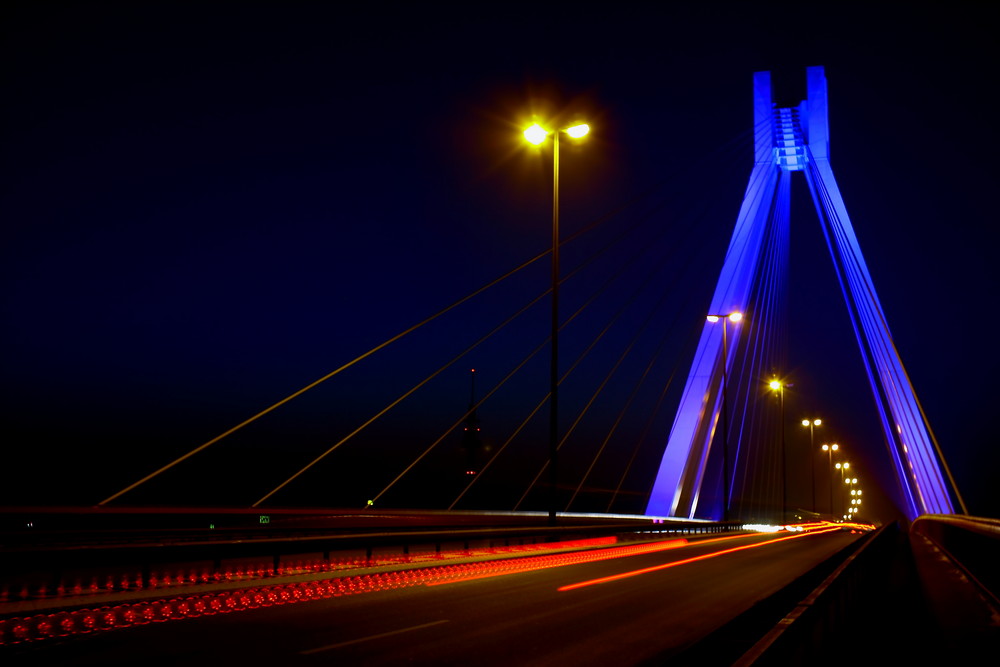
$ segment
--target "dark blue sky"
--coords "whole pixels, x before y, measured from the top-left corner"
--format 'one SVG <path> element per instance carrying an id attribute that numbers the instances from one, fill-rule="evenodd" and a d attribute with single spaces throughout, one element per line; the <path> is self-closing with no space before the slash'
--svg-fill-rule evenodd
<path id="1" fill-rule="evenodd" d="M 995 357 L 982 347 L 998 324 L 995 308 L 995 46 L 985 14 L 973 5 L 894 6 L 827 14 L 783 4 L 622 5 L 576 19 L 554 4 L 534 26 L 517 6 L 395 6 L 347 10 L 310 3 L 214 3 L 207 7 L 150 3 L 45 4 L 7 3 L 3 11 L 2 264 L 4 503 L 94 503 L 549 248 L 549 164 L 519 144 L 520 123 L 532 113 L 590 119 L 595 130 L 586 145 L 563 152 L 563 237 L 606 217 L 610 221 L 564 251 L 567 271 L 618 234 L 637 228 L 567 287 L 566 314 L 619 267 L 629 266 L 620 283 L 580 319 L 581 334 L 566 333 L 566 365 L 646 278 L 650 281 L 565 391 L 567 404 L 585 400 L 652 310 L 651 320 L 594 421 L 581 423 L 576 468 L 567 442 L 567 474 L 581 471 L 661 340 L 665 349 L 651 372 L 658 384 L 684 363 L 714 283 L 750 168 L 751 76 L 771 69 L 780 105 L 796 104 L 803 95 L 805 66 L 824 64 L 829 82 L 832 162 L 904 362 L 973 513 L 998 515 L 989 473 L 997 465 Z M 253 427 L 190 460 L 132 496 L 133 502 L 252 502 L 548 286 L 544 260 Z M 870 475 L 891 487 L 885 451 L 850 329 L 804 185 L 798 182 L 793 227 L 789 376 L 796 384 L 789 412 L 818 412 L 829 422 L 828 438 L 853 444 Z M 544 301 L 513 328 L 443 373 L 412 401 L 301 479 L 279 502 L 352 505 L 376 493 L 460 415 L 468 400 L 468 367 L 479 367 L 481 394 L 548 333 Z M 547 372 L 545 352 L 481 412 L 488 441 L 497 446 L 539 397 Z M 439 448 L 387 502 L 436 505 L 453 496 L 454 437 Z M 544 418 L 504 455 L 490 499 L 517 497 L 540 463 Z M 614 487 L 633 448 L 626 436 L 611 444 L 592 486 Z M 646 493 L 660 452 L 647 443 L 623 486 L 632 494 Z M 654 421 L 648 442 L 665 441 L 670 407 Z M 658 389 L 641 391 L 635 414 L 654 405 Z M 633 414 L 625 431 L 636 437 L 645 421 Z"/>

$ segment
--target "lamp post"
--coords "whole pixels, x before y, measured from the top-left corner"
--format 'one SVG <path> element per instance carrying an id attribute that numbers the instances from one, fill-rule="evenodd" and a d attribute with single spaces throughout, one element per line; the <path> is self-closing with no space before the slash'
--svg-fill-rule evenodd
<path id="1" fill-rule="evenodd" d="M 785 440 L 784 417 L 784 384 L 776 379 L 772 379 L 769 385 L 772 390 L 778 392 L 780 405 L 780 426 L 781 448 L 782 491 L 781 522 L 784 524 L 787 505 L 787 481 L 786 458 Z"/>
<path id="2" fill-rule="evenodd" d="M 822 419 L 816 419 L 810 420 L 805 418 L 801 423 L 805 427 L 809 428 L 810 435 L 809 458 L 811 470 L 812 488 L 812 510 L 815 515 L 816 511 L 816 491 L 815 462 L 812 457 L 814 450 L 814 427 L 822 425 Z"/>
<path id="3" fill-rule="evenodd" d="M 549 477 L 550 481 L 549 504 L 549 523 L 554 525 L 556 517 L 557 454 L 558 444 L 558 292 L 560 271 L 559 266 L 559 140 L 561 132 L 566 132 L 571 138 L 581 138 L 589 132 L 589 125 L 580 123 L 551 133 L 535 123 L 523 131 L 525 139 L 536 146 L 542 144 L 548 135 L 553 135 L 553 181 L 551 290 L 552 294 L 551 323 L 550 394 L 549 455 Z"/>
<path id="4" fill-rule="evenodd" d="M 839 445 L 835 443 L 831 444 L 822 444 L 822 450 L 828 453 L 829 472 L 830 500 L 830 513 L 832 516 L 834 512 L 833 503 L 833 469 L 832 454 L 839 449 Z"/>
<path id="5" fill-rule="evenodd" d="M 728 345 L 727 325 L 731 322 L 737 325 L 742 319 L 742 312 L 733 312 L 726 315 L 707 315 L 708 322 L 715 323 L 721 319 L 723 323 L 722 376 L 722 400 L 723 442 L 723 522 L 729 522 L 729 500 L 730 492 L 728 454 L 728 439 L 729 435 L 728 420 L 727 393 Z"/>

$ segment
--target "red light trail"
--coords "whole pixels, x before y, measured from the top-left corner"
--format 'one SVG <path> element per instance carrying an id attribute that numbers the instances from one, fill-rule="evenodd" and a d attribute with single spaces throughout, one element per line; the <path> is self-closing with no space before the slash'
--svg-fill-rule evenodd
<path id="1" fill-rule="evenodd" d="M 805 531 L 788 536 L 757 543 L 739 546 L 681 560 L 590 580 L 564 586 L 556 590 L 561 592 L 573 590 L 593 585 L 601 584 L 619 580 L 713 558 L 727 554 L 770 545 L 807 536 L 820 534 L 840 530 L 840 526 L 828 528 Z"/>
<path id="2" fill-rule="evenodd" d="M 558 554 L 504 561 L 498 565 L 494 563 L 483 564 L 491 567 L 470 568 L 470 574 L 436 581 L 428 582 L 426 586 L 435 586 L 455 583 L 576 564 L 627 557 L 682 547 L 688 543 L 686 539 L 676 539 L 653 543 L 619 547 L 567 554 Z M 476 571 L 486 569 L 485 573 Z"/>
<path id="3" fill-rule="evenodd" d="M 518 557 L 337 577 L 321 580 L 265 585 L 234 591 L 226 591 L 104 606 L 96 609 L 82 609 L 0 620 L 0 645 L 34 641 L 197 617 L 415 586 L 433 586 L 659 552 L 689 545 L 685 538 L 526 557 Z M 726 549 L 682 560 L 565 586 L 556 590 L 566 591 L 634 576 L 801 537 L 841 530 L 841 525 L 811 524 L 794 535 Z M 616 540 L 610 537 L 540 545 L 484 550 L 492 555 L 537 549 L 569 549 L 606 544 Z M 747 538 L 747 533 L 698 541 L 700 545 Z"/>

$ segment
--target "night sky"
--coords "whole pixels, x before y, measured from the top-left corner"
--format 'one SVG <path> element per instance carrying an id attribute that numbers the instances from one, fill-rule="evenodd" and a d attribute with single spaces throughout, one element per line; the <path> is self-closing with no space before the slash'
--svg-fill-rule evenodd
<path id="1" fill-rule="evenodd" d="M 589 263 L 565 283 L 565 318 L 616 277 L 565 331 L 560 353 L 567 368 L 613 316 L 618 318 L 562 389 L 565 428 L 629 345 L 630 353 L 565 447 L 565 483 L 577 483 L 645 369 L 649 375 L 587 482 L 599 510 L 635 453 L 617 509 L 636 511 L 644 505 L 677 403 L 652 410 L 669 375 L 681 386 L 752 165 L 752 73 L 771 69 L 778 106 L 796 105 L 804 95 L 805 67 L 824 64 L 829 85 L 832 164 L 904 363 L 972 514 L 998 517 L 997 361 L 988 344 L 996 330 L 996 38 L 985 9 L 960 3 L 882 5 L 828 13 L 768 3 L 614 3 L 589 12 L 578 5 L 545 5 L 539 19 L 524 5 L 379 4 L 347 10 L 332 3 L 4 3 L 3 14 L 2 221 L 3 505 L 65 504 L 92 505 L 550 248 L 551 157 L 526 148 L 519 133 L 530 116 L 591 122 L 592 137 L 562 152 L 563 274 Z M 121 503 L 249 505 L 548 288 L 548 257 L 531 266 L 121 499 Z M 885 447 L 849 322 L 804 183 L 798 178 L 793 197 L 787 376 L 789 430 L 805 415 L 827 420 L 816 442 L 841 441 L 863 475 L 886 490 L 877 504 L 888 517 L 895 493 Z M 549 334 L 545 299 L 274 497 L 273 505 L 362 506 L 462 416 L 470 401 L 470 368 L 477 368 L 475 396 L 481 398 Z M 465 506 L 511 509 L 545 458 L 545 408 L 471 490 Z M 385 506 L 445 507 L 464 485 L 459 433 L 452 433 L 385 496 Z M 479 410 L 485 443 L 496 450 L 548 390 L 545 348 Z M 800 476 L 792 497 L 805 503 Z M 805 447 L 802 427 L 788 436 Z"/>

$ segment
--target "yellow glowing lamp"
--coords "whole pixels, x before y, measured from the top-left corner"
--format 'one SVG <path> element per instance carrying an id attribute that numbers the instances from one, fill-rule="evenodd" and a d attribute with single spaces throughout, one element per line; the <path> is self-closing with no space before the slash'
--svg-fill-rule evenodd
<path id="1" fill-rule="evenodd" d="M 839 449 L 839 445 L 837 444 L 833 444 L 832 446 L 832 450 L 835 451 L 836 451 Z"/>
<path id="2" fill-rule="evenodd" d="M 806 427 L 810 426 L 811 423 L 810 420 L 806 419 L 801 422 L 804 427 Z"/>
<path id="3" fill-rule="evenodd" d="M 540 145 L 545 139 L 549 133 L 549 132 L 536 123 L 535 123 L 523 131 L 525 139 L 530 143 L 536 145 Z"/>
<path id="4" fill-rule="evenodd" d="M 818 426 L 822 424 L 822 420 L 820 419 L 815 419 L 814 422 L 813 422 L 815 426 Z"/>
<path id="5" fill-rule="evenodd" d="M 776 391 L 780 389 L 781 388 L 781 384 L 780 382 L 776 380 L 772 380 L 769 384 L 769 385 L 771 389 Z"/>
<path id="6" fill-rule="evenodd" d="M 742 313 L 738 312 L 732 312 L 728 317 L 731 323 L 736 323 L 740 322 L 743 318 Z"/>
<path id="7" fill-rule="evenodd" d="M 570 137 L 575 138 L 581 138 L 589 133 L 590 129 L 589 125 L 584 123 L 567 128 L 565 131 Z"/>

